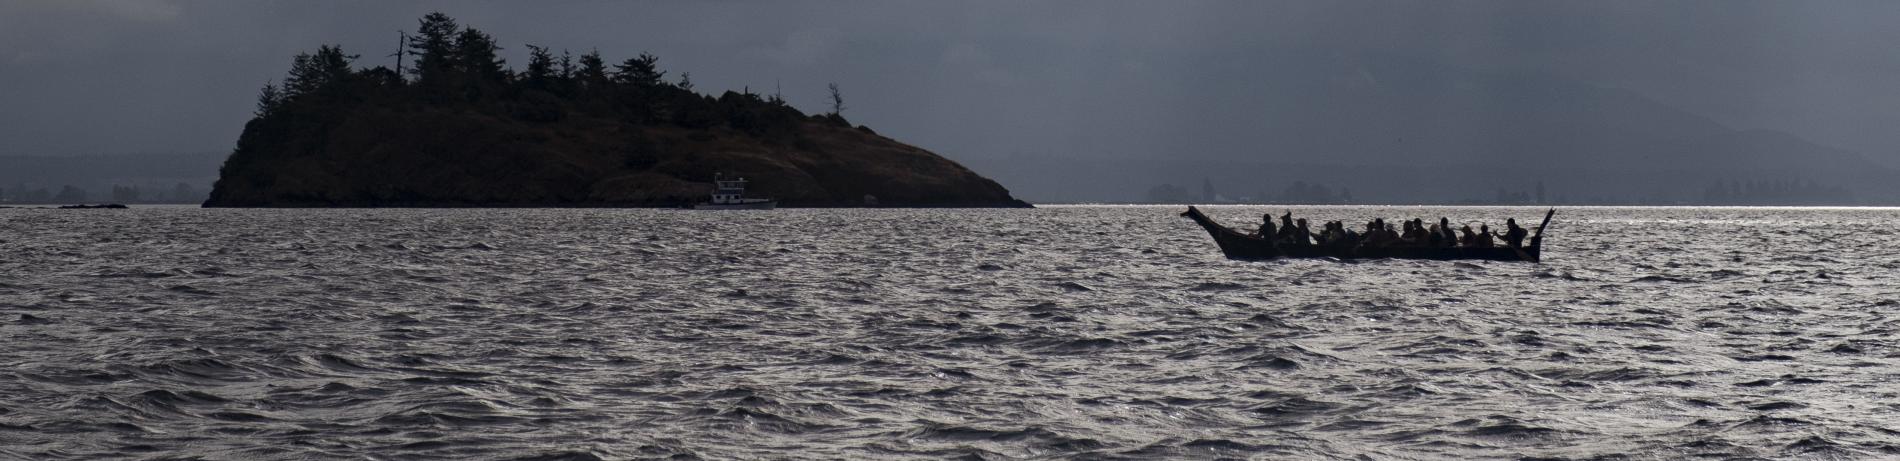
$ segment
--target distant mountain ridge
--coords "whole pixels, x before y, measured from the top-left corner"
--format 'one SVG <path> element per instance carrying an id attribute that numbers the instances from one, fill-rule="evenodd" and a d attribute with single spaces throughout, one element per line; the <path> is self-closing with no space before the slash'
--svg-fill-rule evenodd
<path id="1" fill-rule="evenodd" d="M 43 184 L 82 184 L 109 183 L 115 181 L 168 181 L 193 180 L 208 181 L 216 178 L 216 169 L 227 154 L 206 152 L 202 153 L 155 153 L 65 156 L 0 155 L 0 184 L 9 184 L 17 182 Z"/>
<path id="2" fill-rule="evenodd" d="M 61 156 L 0 155 L 0 201 L 19 203 L 71 203 L 114 200 L 135 203 L 200 203 L 215 179 L 218 166 L 226 155 L 218 153 L 145 153 L 128 154 Z"/>
<path id="3" fill-rule="evenodd" d="M 1900 204 L 1900 173 L 1853 152 L 1816 144 L 1791 134 L 1769 130 L 1738 130 L 1628 90 L 1600 87 L 1559 76 L 1473 71 L 1406 57 L 1291 53 L 1273 58 L 1284 65 L 1290 84 L 1248 87 L 1253 92 L 1236 94 L 1241 106 L 1272 108 L 1247 121 L 1256 128 L 1243 138 L 1230 138 L 1206 144 L 1251 144 L 1248 152 L 1213 151 L 1185 138 L 1182 150 L 1147 159 L 1100 160 L 1031 155 L 999 161 L 1022 168 L 999 173 L 999 179 L 1038 201 L 1141 201 L 1144 190 L 1157 184 L 1196 185 L 1206 178 L 1231 195 L 1253 195 L 1298 181 L 1348 187 L 1365 203 L 1451 203 L 1493 196 L 1495 190 L 1528 191 L 1538 182 L 1574 200 L 1610 203 L 1697 203 L 1712 184 L 1723 182 L 1813 183 L 1851 191 L 1853 197 L 1812 201 L 1843 204 Z"/>

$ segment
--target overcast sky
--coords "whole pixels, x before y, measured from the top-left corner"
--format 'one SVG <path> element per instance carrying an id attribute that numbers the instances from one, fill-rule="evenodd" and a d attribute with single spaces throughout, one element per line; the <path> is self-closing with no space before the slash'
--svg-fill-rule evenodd
<path id="1" fill-rule="evenodd" d="M 249 116 L 257 87 L 282 77 L 292 55 L 324 43 L 339 43 L 365 66 L 392 64 L 397 30 L 414 30 L 417 17 L 436 9 L 498 37 L 511 64 L 520 67 L 528 42 L 578 52 L 596 48 L 613 61 L 644 51 L 658 54 L 670 78 L 689 71 L 701 91 L 781 88 L 786 99 L 809 112 L 821 110 L 827 81 L 842 85 L 850 120 L 973 165 L 994 164 L 1013 155 L 1163 157 L 1181 139 L 1209 136 L 1244 144 L 1247 127 L 1230 114 L 1250 112 L 1298 113 L 1307 107 L 1229 107 L 1232 100 L 1304 70 L 1268 57 L 1293 53 L 1396 57 L 1488 72 L 1557 76 L 1603 87 L 1627 89 L 1734 127 L 1775 129 L 1900 165 L 1900 42 L 1900 1 L 1527 2 L 1204 2 L 1168 1 L 1113 2 L 835 2 L 411 2 L 2 0 L 0 4 L 0 155 L 228 151 Z"/>

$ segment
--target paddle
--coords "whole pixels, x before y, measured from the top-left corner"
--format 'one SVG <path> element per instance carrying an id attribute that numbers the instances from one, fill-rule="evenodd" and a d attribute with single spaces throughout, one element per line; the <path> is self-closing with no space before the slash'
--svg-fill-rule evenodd
<path id="1" fill-rule="evenodd" d="M 1554 214 L 1554 207 L 1547 212 L 1531 239 L 1530 248 L 1541 250 L 1541 234 L 1552 218 Z M 1541 258 L 1532 256 L 1521 248 L 1513 248 L 1520 258 L 1527 261 L 1538 262 Z"/>
<path id="2" fill-rule="evenodd" d="M 1541 234 L 1550 222 L 1554 214 L 1554 207 L 1547 212 L 1547 213 L 1531 238 L 1531 247 L 1541 247 Z"/>

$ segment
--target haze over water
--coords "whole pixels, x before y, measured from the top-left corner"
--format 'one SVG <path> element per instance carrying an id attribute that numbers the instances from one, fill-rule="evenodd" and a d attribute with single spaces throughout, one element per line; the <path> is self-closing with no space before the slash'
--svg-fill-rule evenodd
<path id="1" fill-rule="evenodd" d="M 404 459 L 1061 458 L 1441 459 L 1547 457 L 1878 459 L 1900 456 L 1899 365 L 1897 209 L 1563 208 L 1547 232 L 1542 263 L 1399 261 L 1230 261 L 1175 207 L 1104 206 L 1003 210 L 787 210 L 725 213 L 664 210 L 212 210 L 169 206 L 123 210 L 0 210 L 0 456 L 6 458 Z M 1292 207 L 1297 217 L 1360 223 L 1373 217 L 1535 222 L 1543 208 Z M 1215 219 L 1247 226 L 1283 207 L 1211 207 Z"/>

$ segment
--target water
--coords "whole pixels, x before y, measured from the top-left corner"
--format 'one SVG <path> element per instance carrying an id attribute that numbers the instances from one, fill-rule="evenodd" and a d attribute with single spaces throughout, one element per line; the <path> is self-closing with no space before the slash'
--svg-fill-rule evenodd
<path id="1" fill-rule="evenodd" d="M 781 210 L 769 212 L 692 212 L 661 210 L 209 210 L 158 207 L 127 210 L 0 210 L 0 458 L 406 459 L 1063 458 L 1467 459 L 1472 458 L 1747 458 L 1874 459 L 1900 457 L 1899 210 L 1562 208 L 1549 232 L 1544 263 L 1389 261 L 1227 261 L 1177 207 L 1060 207 L 1031 210 Z M 1541 208 L 1299 208 L 1302 217 L 1358 221 L 1373 216 L 1534 221 Z M 1255 221 L 1263 208 L 1215 207 L 1210 214 L 1226 222 Z"/>

